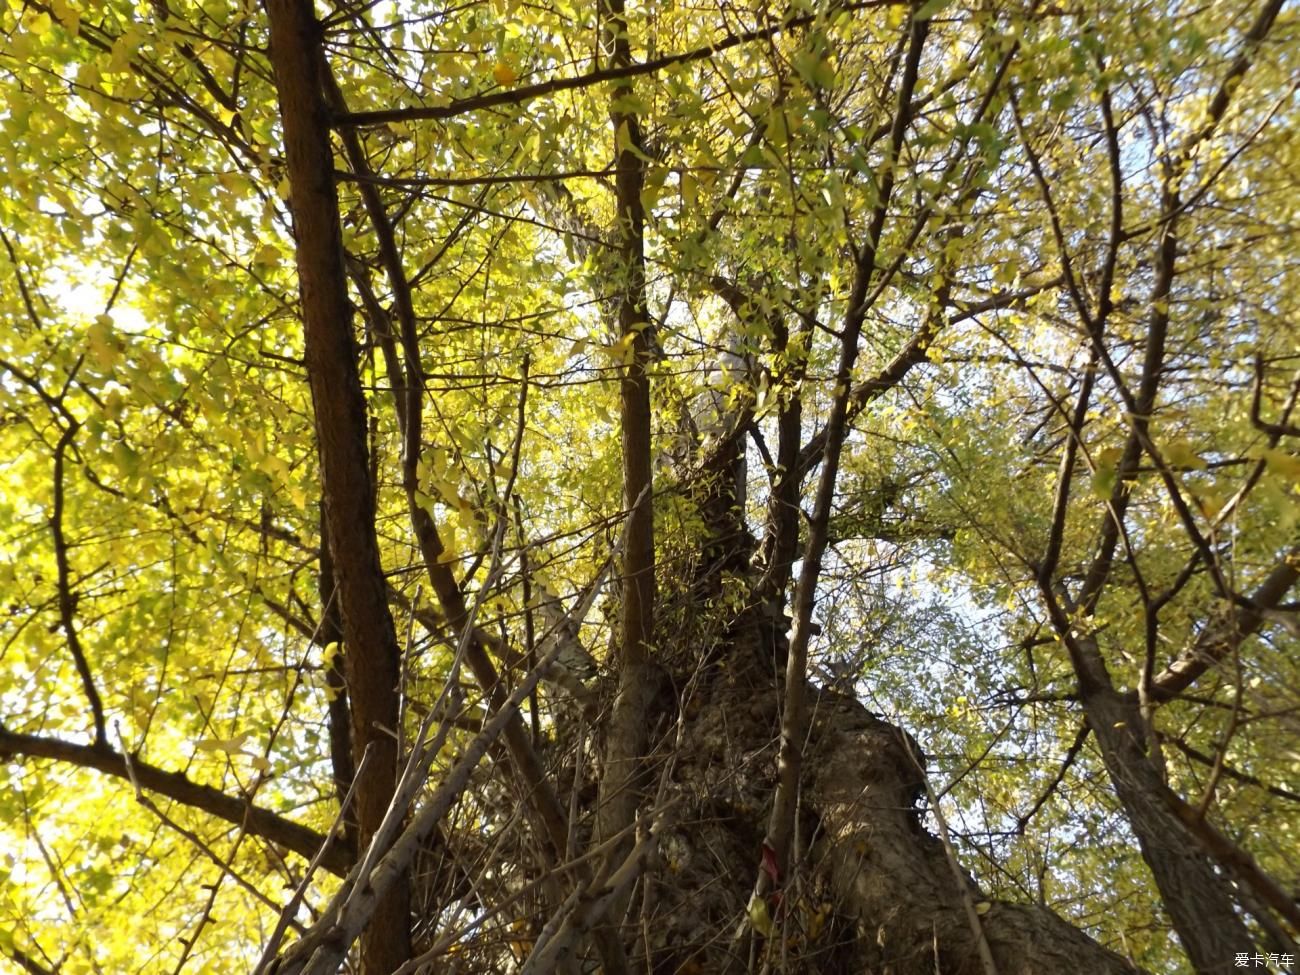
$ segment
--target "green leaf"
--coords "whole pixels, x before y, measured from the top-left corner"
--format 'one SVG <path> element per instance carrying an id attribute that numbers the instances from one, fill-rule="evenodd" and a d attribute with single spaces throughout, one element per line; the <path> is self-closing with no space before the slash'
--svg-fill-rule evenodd
<path id="1" fill-rule="evenodd" d="M 914 13 L 914 19 L 918 21 L 926 21 L 931 19 L 944 10 L 954 1 L 952 0 L 928 0 Z"/>

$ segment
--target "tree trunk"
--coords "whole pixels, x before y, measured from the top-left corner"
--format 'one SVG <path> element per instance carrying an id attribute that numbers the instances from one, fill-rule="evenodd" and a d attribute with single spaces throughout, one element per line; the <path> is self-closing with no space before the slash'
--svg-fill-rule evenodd
<path id="1" fill-rule="evenodd" d="M 637 808 L 639 779 L 660 674 L 652 658 L 655 611 L 655 546 L 652 487 L 652 415 L 649 378 L 650 330 L 645 286 L 644 211 L 641 195 L 644 179 L 639 119 L 619 104 L 633 93 L 631 81 L 613 85 L 610 116 L 617 162 L 615 185 L 619 291 L 616 327 L 627 362 L 620 380 L 620 434 L 625 506 L 630 510 L 621 567 L 621 630 L 618 657 L 618 689 L 611 710 L 604 754 L 605 774 L 600 784 L 601 803 L 597 813 L 597 835 L 606 840 L 629 830 Z M 605 0 L 601 10 L 608 23 L 602 39 L 614 68 L 631 64 L 631 49 L 622 0 Z M 616 863 L 632 844 L 628 834 L 608 855 Z"/>
<path id="2" fill-rule="evenodd" d="M 345 646 L 345 667 L 351 710 L 355 764 L 369 750 L 368 766 L 356 793 L 360 840 L 364 845 L 380 826 L 392 798 L 397 771 L 398 678 L 400 655 L 375 533 L 375 499 L 367 448 L 366 408 L 357 365 L 326 108 L 319 73 L 319 28 L 308 0 L 268 0 L 273 62 L 283 124 L 305 336 L 306 363 L 315 414 L 330 552 L 334 559 Z M 410 957 L 408 887 L 402 882 L 382 899 L 361 944 L 364 975 L 388 975 Z"/>
<path id="3" fill-rule="evenodd" d="M 1109 776 L 1186 953 L 1198 973 L 1213 975 L 1233 971 L 1235 952 L 1254 951 L 1254 939 L 1238 915 L 1229 892 L 1229 881 L 1217 870 L 1194 836 L 1179 820 L 1163 796 L 1168 790 L 1138 737 L 1142 723 L 1138 708 L 1108 687 L 1088 695 L 1084 702 L 1085 711 L 1096 736 Z"/>
<path id="4" fill-rule="evenodd" d="M 326 683 L 330 696 L 327 714 L 331 765 L 336 793 L 341 804 L 351 787 L 355 773 L 351 727 L 351 712 L 347 692 L 343 624 L 333 559 L 328 541 L 328 526 L 323 502 L 320 511 L 320 549 L 318 583 L 321 612 L 316 638 L 317 644 L 327 651 L 334 646 L 326 661 Z M 344 831 L 353 850 L 358 848 L 356 817 L 352 810 L 344 810 Z"/>
<path id="5" fill-rule="evenodd" d="M 991 901 L 964 872 L 959 886 L 941 842 L 924 829 L 917 803 L 925 794 L 921 748 L 905 732 L 872 714 L 854 698 L 806 686 L 811 717 L 799 811 L 788 871 L 776 878 L 766 904 L 771 936 L 757 936 L 754 963 L 740 952 L 738 925 L 753 925 L 748 903 L 776 780 L 774 743 L 780 728 L 779 694 L 762 647 L 774 638 L 758 605 L 733 632 L 727 656 L 699 679 L 683 704 L 683 722 L 668 790 L 672 823 L 661 840 L 661 869 L 646 882 L 645 902 L 652 905 L 645 969 L 653 973 L 759 971 L 912 975 L 985 975 L 968 915 L 973 905 L 1000 975 L 1039 975 L 1044 972 L 1131 974 L 1138 969 L 1042 906 Z"/>

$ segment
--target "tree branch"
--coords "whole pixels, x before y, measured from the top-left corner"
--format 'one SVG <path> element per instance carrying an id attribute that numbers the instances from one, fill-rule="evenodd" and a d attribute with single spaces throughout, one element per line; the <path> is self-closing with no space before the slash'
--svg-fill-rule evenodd
<path id="1" fill-rule="evenodd" d="M 345 876 L 355 853 L 348 843 L 337 837 L 329 838 L 282 816 L 211 787 L 192 782 L 184 773 L 166 771 L 132 757 L 130 765 L 140 786 L 241 828 L 254 835 L 283 847 L 309 860 L 328 842 L 328 847 L 321 861 L 324 868 L 339 876 Z M 24 757 L 53 760 L 100 772 L 130 782 L 127 757 L 109 747 L 80 745 L 55 738 L 17 733 L 0 727 L 0 757 Z"/>
<path id="2" fill-rule="evenodd" d="M 729 35 L 711 44 L 643 62 L 617 63 L 576 76 L 552 79 L 531 85 L 451 100 L 442 105 L 421 106 L 343 113 L 334 120 L 334 127 L 341 129 L 420 120 L 440 120 L 487 108 L 520 104 L 545 95 L 563 91 L 585 88 L 607 82 L 624 81 L 675 66 L 704 60 L 729 49 L 815 23 L 823 14 L 791 14 L 766 27 Z M 904 5 L 891 0 L 869 0 L 837 7 L 838 11 L 848 12 Z"/>
<path id="3" fill-rule="evenodd" d="M 1194 644 L 1152 679 L 1150 694 L 1153 701 L 1162 702 L 1170 700 L 1187 688 L 1205 672 L 1233 653 L 1247 637 L 1255 633 L 1267 618 L 1267 611 L 1277 607 L 1300 578 L 1300 544 L 1289 549 L 1264 580 L 1248 598 L 1248 605 L 1235 607 L 1227 619 L 1219 623 L 1208 622 Z"/>

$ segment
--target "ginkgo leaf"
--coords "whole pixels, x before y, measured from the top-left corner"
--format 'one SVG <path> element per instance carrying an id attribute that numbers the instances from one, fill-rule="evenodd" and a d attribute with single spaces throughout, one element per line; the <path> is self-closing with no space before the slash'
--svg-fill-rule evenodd
<path id="1" fill-rule="evenodd" d="M 1187 440 L 1171 440 L 1162 445 L 1162 450 L 1164 457 L 1169 464 L 1177 468 L 1190 469 L 1201 469 L 1206 466 L 1204 461 L 1197 453 L 1192 445 Z"/>
<path id="2" fill-rule="evenodd" d="M 793 62 L 795 69 L 802 78 L 811 85 L 822 88 L 829 88 L 834 86 L 836 79 L 835 68 L 828 59 L 814 52 L 806 51 L 796 56 Z"/>
<path id="3" fill-rule="evenodd" d="M 768 113 L 765 130 L 766 139 L 776 148 L 784 148 L 789 141 L 791 128 L 790 121 L 784 108 L 775 105 Z"/>
<path id="4" fill-rule="evenodd" d="M 1118 480 L 1118 473 L 1115 467 L 1098 467 L 1091 480 L 1091 492 L 1094 497 L 1105 500 L 1111 497 Z"/>
<path id="5" fill-rule="evenodd" d="M 251 737 L 249 733 L 245 732 L 228 739 L 214 738 L 205 738 L 197 740 L 194 746 L 196 750 L 210 752 L 223 752 L 230 756 L 239 752 Z"/>
<path id="6" fill-rule="evenodd" d="M 67 0 L 51 0 L 50 7 L 56 17 L 69 34 L 75 37 L 79 33 L 80 19 L 80 12 Z"/>
<path id="7" fill-rule="evenodd" d="M 423 491 L 417 489 L 413 494 L 413 499 L 417 507 L 421 509 L 431 517 L 436 517 L 436 499 Z"/>
<path id="8" fill-rule="evenodd" d="M 748 910 L 748 916 L 753 929 L 765 938 L 771 938 L 774 932 L 774 925 L 765 899 L 757 895 L 753 895 L 749 901 Z"/>
<path id="9" fill-rule="evenodd" d="M 1091 484 L 1091 493 L 1096 497 L 1104 500 L 1110 498 L 1118 481 L 1118 464 L 1123 454 L 1123 449 L 1116 446 L 1110 446 L 1095 452 L 1095 468 Z"/>
<path id="10" fill-rule="evenodd" d="M 605 347 L 604 352 L 614 364 L 625 365 L 631 362 L 633 355 L 633 348 L 635 340 L 635 332 L 628 332 L 610 345 Z"/>
<path id="11" fill-rule="evenodd" d="M 109 369 L 119 360 L 121 353 L 115 337 L 113 319 L 108 314 L 102 314 L 96 317 L 87 334 L 87 340 L 94 362 L 103 369 Z"/>
<path id="12" fill-rule="evenodd" d="M 688 208 L 694 208 L 698 202 L 698 196 L 699 186 L 697 178 L 691 173 L 683 172 L 680 177 L 680 186 L 683 202 Z"/>
<path id="13" fill-rule="evenodd" d="M 1279 448 L 1271 448 L 1262 452 L 1269 470 L 1300 482 L 1300 457 Z"/>
<path id="14" fill-rule="evenodd" d="M 138 472 L 141 460 L 140 454 L 128 444 L 123 441 L 119 440 L 113 443 L 111 450 L 113 459 L 123 474 L 129 477 L 134 477 Z"/>
<path id="15" fill-rule="evenodd" d="M 954 0 L 928 0 L 914 13 L 914 19 L 918 21 L 924 21 L 929 20 L 946 9 Z"/>
<path id="16" fill-rule="evenodd" d="M 39 12 L 30 19 L 27 24 L 28 29 L 34 34 L 42 37 L 49 34 L 52 26 L 52 21 L 50 15 L 44 12 Z"/>
<path id="17" fill-rule="evenodd" d="M 725 738 L 736 814 L 664 833 L 660 930 L 701 933 L 680 959 L 684 975 L 723 968 L 735 925 L 683 893 L 702 884 L 745 910 L 752 938 L 783 938 L 759 964 L 816 966 L 820 939 L 841 940 L 863 905 L 813 856 L 787 878 L 769 849 L 751 861 L 754 816 L 775 807 L 771 738 L 782 697 L 751 679 L 754 633 L 783 632 L 795 592 L 816 600 L 826 630 L 807 649 L 817 674 L 870 670 L 877 707 L 938 740 L 959 807 L 1022 811 L 1052 771 L 1006 755 L 1078 762 L 1000 863 L 966 857 L 978 881 L 1033 887 L 1042 861 L 1074 914 L 1151 971 L 1186 968 L 1146 865 L 1123 847 L 1139 831 L 1107 782 L 1112 731 L 1071 750 L 1079 715 L 1048 707 L 997 732 L 1008 687 L 1053 695 L 1072 683 L 1071 635 L 1092 634 L 1105 671 L 1131 686 L 1151 626 L 1162 660 L 1218 626 L 1215 574 L 1195 571 L 1203 545 L 1159 475 L 1171 472 L 1215 551 L 1231 545 L 1232 589 L 1249 596 L 1271 577 L 1300 521 L 1300 458 L 1290 437 L 1266 441 L 1259 417 L 1288 427 L 1300 275 L 1291 172 L 1300 107 L 1289 95 L 1291 18 L 1268 28 L 1230 4 L 1094 5 L 1081 12 L 936 1 L 722 8 L 665 3 L 613 17 L 598 4 L 504 1 L 439 8 L 333 4 L 311 64 L 339 87 L 316 177 L 304 176 L 278 95 L 287 40 L 267 41 L 286 5 L 0 0 L 0 126 L 5 192 L 0 194 L 0 581 L 5 613 L 0 779 L 0 864 L 8 945 L 70 971 L 213 971 L 263 949 L 286 873 L 301 875 L 347 794 L 345 750 L 411 731 L 469 686 L 457 663 L 466 626 L 498 663 L 503 693 L 519 688 L 546 639 L 541 584 L 575 607 L 606 572 L 578 634 L 615 689 L 638 677 L 626 614 L 638 607 L 676 701 L 649 694 L 646 732 L 679 719 L 682 735 L 652 735 L 656 756 L 697 779 L 710 758 L 673 747 Z M 542 931 L 530 897 L 546 865 L 515 857 L 511 822 L 535 802 L 619 789 L 617 763 L 597 760 L 611 719 L 546 681 L 499 712 L 503 739 L 593 759 L 543 762 L 541 777 L 507 803 L 485 756 L 440 826 L 439 846 L 500 927 L 469 924 L 453 946 L 468 962 L 522 964 Z M 881 944 L 902 944 L 933 927 L 930 907 L 865 860 L 909 836 L 875 828 L 880 810 L 833 799 L 860 791 L 861 749 L 891 747 L 842 687 L 806 700 L 819 746 L 816 788 L 792 796 L 796 820 L 830 828 L 898 912 L 876 912 Z M 1293 631 L 1278 612 L 1240 650 L 1244 709 L 1225 759 L 1267 783 L 1286 782 L 1297 752 L 1278 716 L 1295 712 Z M 310 896 L 328 900 L 399 777 L 382 747 L 355 788 Z M 104 735 L 195 836 L 249 835 L 212 848 L 241 883 L 222 882 L 126 791 L 100 784 Z M 1269 837 L 1265 867 L 1297 859 L 1286 809 L 1225 778 L 1213 812 L 1229 832 Z M 417 792 L 439 789 L 486 716 L 464 713 Z M 1177 702 L 1188 745 L 1214 754 L 1222 727 L 1197 693 Z M 628 479 L 652 471 L 653 518 L 622 531 Z M 352 709 L 339 708 L 340 634 L 361 615 L 353 686 Z M 17 753 L 36 735 L 88 767 Z M 358 944 L 358 969 L 392 972 L 410 959 L 368 959 Z M 1170 764 L 1170 789 L 1196 797 L 1182 760 Z M 1086 308 L 1109 285 L 1114 306 L 1102 324 Z M 1108 214 L 1127 227 L 1105 260 Z M 642 342 L 615 322 L 654 319 Z M 973 897 L 996 937 L 1000 907 Z M 1164 608 L 1142 613 L 1142 578 Z M 1223 665 L 1193 688 L 1213 698 Z M 1147 319 L 1170 315 L 1163 343 Z"/>

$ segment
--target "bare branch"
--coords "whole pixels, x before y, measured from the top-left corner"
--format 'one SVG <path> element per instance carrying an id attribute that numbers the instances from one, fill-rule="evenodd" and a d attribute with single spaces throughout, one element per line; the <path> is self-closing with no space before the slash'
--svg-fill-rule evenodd
<path id="1" fill-rule="evenodd" d="M 132 757 L 130 764 L 141 787 L 245 829 L 250 833 L 294 852 L 308 860 L 314 859 L 327 842 L 327 837 L 270 811 L 211 787 L 195 783 L 182 773 L 166 771 Z M 97 771 L 130 782 L 127 757 L 107 746 L 80 745 L 54 738 L 17 733 L 0 727 L 0 758 L 19 756 L 53 760 Z M 353 852 L 342 839 L 333 836 L 320 860 L 324 868 L 339 876 L 345 875 L 352 862 Z"/>

